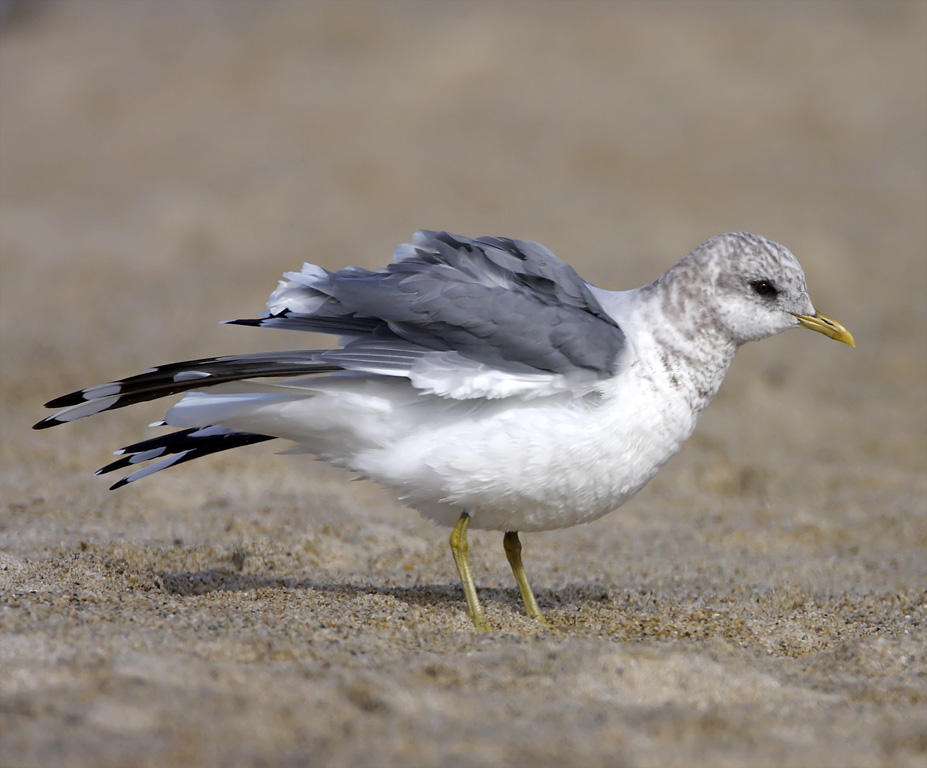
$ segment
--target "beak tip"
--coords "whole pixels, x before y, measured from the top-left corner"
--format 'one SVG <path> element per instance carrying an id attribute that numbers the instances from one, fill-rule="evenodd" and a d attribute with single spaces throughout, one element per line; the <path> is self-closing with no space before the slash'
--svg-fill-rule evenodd
<path id="1" fill-rule="evenodd" d="M 846 344 L 854 348 L 856 347 L 855 339 L 847 328 L 841 323 L 832 319 L 819 314 L 809 315 L 794 314 L 800 325 L 820 333 L 828 337 Z"/>

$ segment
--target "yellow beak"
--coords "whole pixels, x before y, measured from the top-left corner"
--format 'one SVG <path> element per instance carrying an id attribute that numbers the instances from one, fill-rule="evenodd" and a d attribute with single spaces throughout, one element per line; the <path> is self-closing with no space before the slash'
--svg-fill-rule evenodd
<path id="1" fill-rule="evenodd" d="M 849 345 L 855 348 L 855 341 L 852 335 L 844 325 L 837 321 L 819 314 L 811 315 L 804 315 L 792 313 L 798 320 L 800 325 L 823 334 L 831 338 Z"/>

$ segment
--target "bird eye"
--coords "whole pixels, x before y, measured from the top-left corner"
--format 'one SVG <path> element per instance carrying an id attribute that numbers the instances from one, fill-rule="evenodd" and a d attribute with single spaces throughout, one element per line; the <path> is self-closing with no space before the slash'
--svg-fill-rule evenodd
<path id="1" fill-rule="evenodd" d="M 751 282 L 750 285 L 756 294 L 763 297 L 774 298 L 778 295 L 778 290 L 769 280 L 757 280 Z"/>

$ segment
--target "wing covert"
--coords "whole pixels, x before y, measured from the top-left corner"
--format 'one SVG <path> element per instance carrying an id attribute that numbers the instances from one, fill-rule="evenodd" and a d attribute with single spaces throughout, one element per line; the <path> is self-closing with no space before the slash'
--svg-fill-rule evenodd
<path id="1" fill-rule="evenodd" d="M 386 344 L 401 340 L 426 350 L 455 353 L 479 365 L 505 371 L 558 375 L 568 379 L 613 376 L 624 346 L 624 333 L 595 298 L 588 285 L 575 271 L 539 243 L 494 237 L 467 238 L 443 232 L 422 231 L 396 249 L 393 263 L 380 270 L 367 270 L 354 267 L 332 272 L 307 264 L 300 273 L 288 273 L 268 302 L 270 318 L 239 322 L 275 327 L 324 331 Z"/>

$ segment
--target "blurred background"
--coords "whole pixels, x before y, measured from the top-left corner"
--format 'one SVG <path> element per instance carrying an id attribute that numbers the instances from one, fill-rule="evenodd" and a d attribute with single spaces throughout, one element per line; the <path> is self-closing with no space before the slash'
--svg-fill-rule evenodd
<path id="1" fill-rule="evenodd" d="M 44 2 L 9 1 L 0 16 L 0 284 L 5 397 L 17 435 L 35 418 L 45 397 L 165 361 L 225 352 L 326 343 L 325 339 L 219 326 L 217 320 L 257 313 L 281 273 L 309 260 L 328 267 L 381 265 L 417 227 L 539 240 L 604 288 L 628 288 L 650 281 L 694 246 L 720 231 L 751 230 L 784 242 L 802 260 L 817 308 L 847 323 L 860 342 L 855 352 L 794 332 L 744 350 L 703 430 L 737 453 L 749 438 L 723 425 L 748 408 L 760 433 L 778 432 L 784 458 L 804 442 L 834 441 L 835 424 L 881 464 L 919 465 L 924 453 L 927 302 L 927 4 L 923 3 L 526 3 Z"/>
<path id="2" fill-rule="evenodd" d="M 119 549 L 121 558 L 157 558 L 171 540 L 229 547 L 264 536 L 269 548 L 314 530 L 343 556 L 302 554 L 291 566 L 322 581 L 387 584 L 452 583 L 443 530 L 428 528 L 384 494 L 330 471 L 257 448 L 172 471 L 116 495 L 89 474 L 113 449 L 137 439 L 162 408 L 145 406 L 51 432 L 31 432 L 49 397 L 171 360 L 322 343 L 320 339 L 216 324 L 259 312 L 280 274 L 302 264 L 380 266 L 417 227 L 540 240 L 598 286 L 626 289 L 650 281 L 710 235 L 745 229 L 782 241 L 801 259 L 817 309 L 844 322 L 857 337 L 855 351 L 798 330 L 744 349 L 691 443 L 630 506 L 590 527 L 532 538 L 535 583 L 549 603 L 570 584 L 620 585 L 709 571 L 780 591 L 795 583 L 832 591 L 917 593 L 927 578 L 927 484 L 927 2 L 323 2 L 6 0 L 0 4 L 0 441 L 0 477 L 8 502 L 0 520 L 0 553 L 23 562 L 60 559 L 82 545 Z M 475 566 L 486 584 L 509 587 L 497 540 L 477 538 Z M 31 644 L 2 663 L 42 681 Z M 807 651 L 830 643 L 803 625 L 788 642 Z M 35 575 L 45 585 L 78 583 L 87 574 Z M 389 559 L 397 541 L 409 554 L 397 570 Z M 374 543 L 352 540 L 379 525 L 386 531 Z M 755 630 L 776 653 L 782 638 Z M 211 732 L 222 745 L 235 729 Z M 53 711 L 36 722 L 60 726 Z M 251 521 L 229 533 L 226 520 Z"/>

